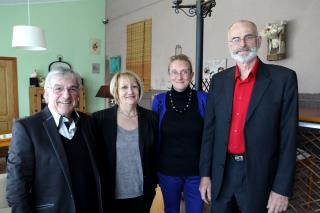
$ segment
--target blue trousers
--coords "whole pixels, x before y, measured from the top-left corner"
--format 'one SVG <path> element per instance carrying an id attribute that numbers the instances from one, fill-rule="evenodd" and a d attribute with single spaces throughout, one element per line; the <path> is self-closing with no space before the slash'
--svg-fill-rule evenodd
<path id="1" fill-rule="evenodd" d="M 201 199 L 200 190 L 199 192 L 200 176 L 168 176 L 158 173 L 159 183 L 163 196 L 164 201 L 165 213 L 180 213 L 180 204 L 182 191 L 184 196 L 185 206 L 186 213 L 201 213 L 203 208 L 203 202 Z"/>

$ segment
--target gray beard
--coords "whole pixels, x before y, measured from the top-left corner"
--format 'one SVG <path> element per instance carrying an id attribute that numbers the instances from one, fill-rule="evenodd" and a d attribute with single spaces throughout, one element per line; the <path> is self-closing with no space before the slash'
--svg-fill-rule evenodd
<path id="1" fill-rule="evenodd" d="M 256 58 L 257 54 L 258 48 L 254 47 L 256 48 L 251 48 L 249 54 L 247 55 L 239 55 L 238 53 L 230 52 L 231 56 L 236 62 L 243 63 L 247 63 L 251 61 L 255 58 Z"/>

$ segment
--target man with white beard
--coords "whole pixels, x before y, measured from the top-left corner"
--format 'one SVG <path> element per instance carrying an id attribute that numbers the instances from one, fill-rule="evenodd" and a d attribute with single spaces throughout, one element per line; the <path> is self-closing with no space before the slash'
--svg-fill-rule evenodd
<path id="1" fill-rule="evenodd" d="M 222 213 L 232 212 L 253 213 L 274 213 L 286 211 L 288 206 L 288 199 L 292 194 L 295 170 L 295 164 L 297 139 L 298 97 L 297 80 L 295 72 L 287 68 L 275 65 L 265 64 L 257 57 L 257 52 L 261 44 L 261 38 L 258 34 L 257 27 L 253 22 L 246 20 L 240 20 L 231 25 L 228 32 L 228 46 L 232 57 L 236 62 L 236 66 L 232 67 L 213 76 L 210 87 L 205 115 L 203 136 L 200 160 L 200 170 L 201 182 L 199 188 L 202 198 L 206 203 L 211 202 L 211 211 Z"/>

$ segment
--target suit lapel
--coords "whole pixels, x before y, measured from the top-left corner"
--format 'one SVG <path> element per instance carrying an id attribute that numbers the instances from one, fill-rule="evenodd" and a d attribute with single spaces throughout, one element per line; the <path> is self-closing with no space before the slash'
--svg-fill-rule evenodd
<path id="1" fill-rule="evenodd" d="M 246 117 L 246 122 L 249 120 L 255 110 L 262 98 L 264 93 L 268 87 L 271 81 L 271 80 L 269 76 L 269 73 L 266 71 L 265 66 L 261 61 L 261 63 L 260 67 L 257 73 L 256 80 L 252 93 L 248 110 Z"/>
<path id="2" fill-rule="evenodd" d="M 102 126 L 105 127 L 105 132 L 101 133 L 104 135 L 105 139 L 105 141 L 108 141 L 106 145 L 106 149 L 108 149 L 104 151 L 110 155 L 110 159 L 113 159 L 112 167 L 112 171 L 116 171 L 116 150 L 117 130 L 118 129 L 117 122 L 117 113 L 118 107 L 117 105 L 110 109 L 111 111 L 107 113 L 107 111 L 104 112 L 104 115 L 102 121 L 106 123 L 101 123 Z"/>
<path id="3" fill-rule="evenodd" d="M 113 144 L 111 144 L 113 148 L 114 154 L 115 156 L 116 154 L 116 148 L 117 132 L 118 127 L 117 118 L 118 115 L 117 114 L 118 107 L 114 107 L 112 113 L 112 118 L 113 118 L 109 125 L 111 125 L 111 129 L 110 127 L 109 129 L 111 136 L 111 140 L 112 138 L 111 143 Z"/>
<path id="4" fill-rule="evenodd" d="M 143 160 L 143 151 L 144 145 L 143 138 L 144 130 L 148 129 L 147 128 L 145 125 L 146 122 L 142 121 L 144 120 L 143 116 L 144 116 L 141 112 L 141 110 L 139 106 L 137 106 L 138 116 L 138 127 L 139 137 L 138 135 L 139 139 L 139 149 L 140 153 L 141 161 Z"/>
<path id="5" fill-rule="evenodd" d="M 61 168 L 70 188 L 70 192 L 71 190 L 71 179 L 69 167 L 66 154 L 62 143 L 60 135 L 55 124 L 54 119 L 50 112 L 48 108 L 45 108 L 43 112 L 45 116 L 43 123 L 44 128 L 48 136 L 51 146 Z"/>
<path id="6" fill-rule="evenodd" d="M 81 117 L 79 119 L 79 124 L 81 133 L 85 143 L 88 150 L 88 153 L 90 157 L 92 168 L 93 166 L 94 174 L 96 175 L 98 170 L 97 168 L 96 161 L 93 154 L 96 153 L 96 149 L 92 147 L 92 145 L 94 142 L 94 138 L 92 130 L 88 125 L 90 125 L 89 121 L 84 119 L 85 118 Z"/>
<path id="7" fill-rule="evenodd" d="M 79 119 L 79 125 L 81 133 L 87 148 L 92 168 L 95 181 L 97 189 L 96 187 L 96 189 L 99 195 L 99 198 L 101 195 L 100 182 L 98 169 L 96 160 L 94 156 L 95 153 L 96 155 L 96 148 L 92 146 L 92 143 L 94 143 L 94 138 L 92 130 L 89 125 L 91 125 L 90 121 L 86 119 L 80 115 L 81 116 Z M 103 208 L 101 207 L 100 207 L 98 208 Z"/>

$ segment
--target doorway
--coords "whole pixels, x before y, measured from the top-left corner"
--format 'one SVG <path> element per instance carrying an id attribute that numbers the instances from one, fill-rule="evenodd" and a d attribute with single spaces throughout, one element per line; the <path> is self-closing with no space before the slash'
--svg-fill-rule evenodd
<path id="1" fill-rule="evenodd" d="M 19 117 L 18 106 L 18 96 L 17 73 L 17 62 L 15 57 L 0 57 L 0 114 L 0 130 L 11 130 L 12 128 L 13 121 Z"/>

